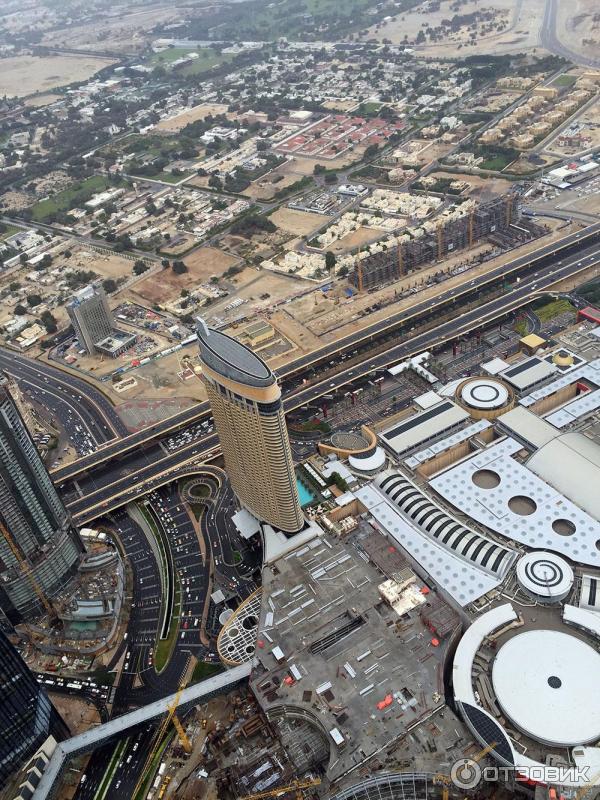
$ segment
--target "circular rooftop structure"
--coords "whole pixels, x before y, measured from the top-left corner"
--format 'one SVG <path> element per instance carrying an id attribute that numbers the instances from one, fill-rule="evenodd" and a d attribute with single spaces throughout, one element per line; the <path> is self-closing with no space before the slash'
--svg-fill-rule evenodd
<path id="1" fill-rule="evenodd" d="M 382 469 L 386 461 L 386 456 L 384 450 L 380 447 L 376 447 L 373 452 L 349 456 L 349 463 L 352 468 L 363 473 L 375 473 Z"/>
<path id="2" fill-rule="evenodd" d="M 551 630 L 532 630 L 517 635 L 502 646 L 495 657 L 492 673 L 493 688 L 501 709 L 514 725 L 531 738 L 549 745 L 562 746 L 585 745 L 600 738 L 600 694 L 598 690 L 598 676 L 600 672 L 600 654 L 580 639 L 563 632 Z"/>
<path id="3" fill-rule="evenodd" d="M 538 551 L 533 551 L 519 558 L 516 569 L 517 580 L 522 589 L 531 597 L 539 602 L 548 603 L 560 602 L 568 595 L 573 585 L 574 579 L 573 570 L 566 560 L 552 552 Z"/>
<path id="4" fill-rule="evenodd" d="M 553 354 L 552 359 L 553 363 L 560 367 L 565 368 L 570 366 L 574 364 L 574 359 L 573 354 L 568 351 L 564 349 L 559 349 Z"/>
<path id="5" fill-rule="evenodd" d="M 486 376 L 465 379 L 456 388 L 456 400 L 476 418 L 493 418 L 504 412 L 514 404 L 514 397 L 512 391 L 508 386 L 498 379 Z"/>
<path id="6" fill-rule="evenodd" d="M 335 432 L 330 439 L 331 445 L 335 448 L 351 451 L 360 451 L 369 448 L 371 442 L 364 436 L 356 432 Z"/>

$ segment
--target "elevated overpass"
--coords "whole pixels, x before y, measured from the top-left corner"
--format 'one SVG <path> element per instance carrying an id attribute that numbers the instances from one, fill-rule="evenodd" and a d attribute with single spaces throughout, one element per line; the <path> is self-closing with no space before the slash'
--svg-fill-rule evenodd
<path id="1" fill-rule="evenodd" d="M 277 371 L 285 396 L 302 384 L 302 377 L 314 378 L 318 370 L 333 358 L 339 358 L 340 354 L 350 352 L 358 356 L 390 341 L 395 337 L 409 333 L 415 328 L 472 299 L 480 299 L 483 292 L 497 290 L 499 282 L 516 279 L 562 263 L 563 259 L 590 251 L 600 239 L 600 222 L 516 259 L 454 289 L 442 293 L 435 299 L 416 303 L 410 310 L 391 315 L 387 320 L 367 326 L 354 334 L 347 336 L 297 359 Z M 208 403 L 200 403 L 144 430 L 108 443 L 96 451 L 52 472 L 52 479 L 59 484 L 69 481 L 115 459 L 142 448 L 154 445 L 157 441 L 193 424 L 211 418 Z M 195 444 L 211 446 L 210 437 L 208 441 L 200 440 Z"/>
<path id="2" fill-rule="evenodd" d="M 326 394 L 360 378 L 386 368 L 410 357 L 462 335 L 475 328 L 486 325 L 530 301 L 534 293 L 545 291 L 557 282 L 589 268 L 600 261 L 600 243 L 592 252 L 563 259 L 561 265 L 542 274 L 536 273 L 518 283 L 506 294 L 482 304 L 476 299 L 472 301 L 472 307 L 425 331 L 411 336 L 401 343 L 391 347 L 385 346 L 384 351 L 365 360 L 359 365 L 350 365 L 318 382 L 308 385 L 284 397 L 284 410 L 288 412 L 314 401 Z M 202 470 L 204 464 L 220 456 L 218 437 L 212 434 L 140 468 L 132 475 L 118 476 L 114 481 L 67 504 L 69 510 L 80 525 L 131 501 L 172 480 Z"/>

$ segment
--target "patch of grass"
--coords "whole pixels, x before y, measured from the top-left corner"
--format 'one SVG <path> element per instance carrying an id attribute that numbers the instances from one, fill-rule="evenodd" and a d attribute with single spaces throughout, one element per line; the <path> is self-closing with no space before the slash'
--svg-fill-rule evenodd
<path id="1" fill-rule="evenodd" d="M 11 236 L 21 231 L 22 229 L 16 226 L 5 223 L 4 224 L 0 223 L 0 241 L 3 241 L 7 239 Z"/>
<path id="2" fill-rule="evenodd" d="M 210 496 L 210 487 L 205 484 L 194 484 L 190 488 L 184 487 L 184 492 L 187 488 L 187 490 L 192 497 L 199 498 L 205 498 Z"/>
<path id="3" fill-rule="evenodd" d="M 198 661 L 195 666 L 192 675 L 191 683 L 196 683 L 218 674 L 224 671 L 224 667 L 220 664 Z"/>
<path id="4" fill-rule="evenodd" d="M 173 63 L 178 60 L 186 57 L 191 53 L 199 55 L 191 63 L 180 68 L 175 69 L 183 75 L 195 75 L 200 74 L 209 70 L 213 67 L 229 61 L 234 57 L 230 54 L 221 54 L 211 48 L 207 48 L 195 49 L 192 47 L 188 48 L 169 48 L 159 53 L 155 53 L 151 58 L 149 63 L 153 66 L 163 66 L 168 69 L 171 68 Z"/>
<path id="5" fill-rule="evenodd" d="M 535 314 L 541 322 L 547 322 L 557 317 L 570 312 L 574 313 L 577 311 L 572 304 L 566 299 L 562 298 L 548 303 L 534 310 Z"/>
<path id="6" fill-rule="evenodd" d="M 514 324 L 514 330 L 522 337 L 528 335 L 528 329 L 527 324 L 525 320 L 521 320 Z"/>
<path id="7" fill-rule="evenodd" d="M 180 175 L 176 175 L 166 172 L 158 172 L 160 173 L 139 176 L 144 179 L 153 180 L 172 184 L 176 184 L 193 174 L 190 172 L 184 172 Z"/>
<path id="8" fill-rule="evenodd" d="M 559 76 L 549 85 L 556 87 L 570 87 L 576 82 L 577 76 L 569 74 L 564 74 Z"/>
<path id="9" fill-rule="evenodd" d="M 78 182 L 47 199 L 37 203 L 31 208 L 32 220 L 42 222 L 52 215 L 58 212 L 68 212 L 69 210 L 85 203 L 95 194 L 105 190 L 109 187 L 117 185 L 104 176 L 96 175 Z"/>
<path id="10" fill-rule="evenodd" d="M 499 155 L 498 156 L 482 161 L 479 165 L 479 169 L 494 171 L 502 171 L 513 160 L 507 156 Z"/>
<path id="11" fill-rule="evenodd" d="M 358 116 L 365 115 L 370 115 L 377 114 L 380 110 L 382 108 L 382 104 L 378 102 L 366 102 L 361 104 L 357 112 Z"/>
<path id="12" fill-rule="evenodd" d="M 179 625 L 181 610 L 181 588 L 179 578 L 175 576 L 175 594 L 173 610 L 167 636 L 165 639 L 158 639 L 155 650 L 154 659 L 154 665 L 156 672 L 160 673 L 169 662 L 179 631 Z"/>

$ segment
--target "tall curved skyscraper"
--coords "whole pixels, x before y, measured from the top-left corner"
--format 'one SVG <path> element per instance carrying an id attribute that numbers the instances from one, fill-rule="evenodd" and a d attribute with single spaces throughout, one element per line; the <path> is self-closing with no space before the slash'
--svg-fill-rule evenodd
<path id="1" fill-rule="evenodd" d="M 209 330 L 203 321 L 199 321 L 197 328 L 203 377 L 232 487 L 240 502 L 257 518 L 288 534 L 296 533 L 304 526 L 304 520 L 298 496 L 296 480 L 279 387 L 274 374 L 256 354 L 233 338 L 217 330 Z"/>

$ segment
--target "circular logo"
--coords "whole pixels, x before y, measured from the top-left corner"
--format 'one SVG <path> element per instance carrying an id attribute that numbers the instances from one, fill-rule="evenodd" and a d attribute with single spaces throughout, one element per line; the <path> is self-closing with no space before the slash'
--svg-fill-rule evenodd
<path id="1" fill-rule="evenodd" d="M 477 762 L 469 758 L 463 758 L 454 763 L 451 769 L 450 774 L 451 779 L 455 786 L 461 789 L 472 789 L 479 783 L 482 775 L 482 771 Z"/>

